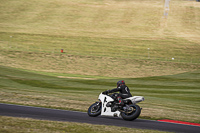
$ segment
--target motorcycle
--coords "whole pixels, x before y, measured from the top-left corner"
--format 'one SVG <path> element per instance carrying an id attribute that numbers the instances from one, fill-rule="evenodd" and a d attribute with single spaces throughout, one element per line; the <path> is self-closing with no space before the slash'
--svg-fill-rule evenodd
<path id="1" fill-rule="evenodd" d="M 114 100 L 115 98 L 116 93 L 112 94 L 113 95 L 105 94 L 101 93 L 99 96 L 99 101 L 91 105 L 88 109 L 88 115 L 92 117 L 96 117 L 100 115 L 105 116 L 121 117 L 125 120 L 132 121 L 130 120 L 134 120 L 139 117 L 142 108 L 135 103 L 138 103 L 144 101 L 144 97 L 140 96 L 135 96 L 124 99 L 123 100 L 124 105 L 118 107 L 117 102 Z"/>

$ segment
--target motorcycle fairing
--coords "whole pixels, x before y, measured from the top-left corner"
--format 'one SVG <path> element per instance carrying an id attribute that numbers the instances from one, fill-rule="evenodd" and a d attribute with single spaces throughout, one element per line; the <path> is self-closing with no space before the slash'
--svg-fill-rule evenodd
<path id="1" fill-rule="evenodd" d="M 107 107 L 107 105 L 106 107 L 107 103 L 112 102 L 114 102 L 114 99 L 107 95 L 105 95 L 101 93 L 102 94 L 100 94 L 98 99 L 101 100 L 102 104 L 101 115 L 106 116 L 112 116 L 119 117 L 121 116 L 119 111 L 112 112 L 111 109 L 111 107 Z M 144 97 L 140 96 L 132 96 L 134 97 L 125 98 L 131 100 L 132 104 L 135 104 L 139 102 L 144 101 Z"/>
<path id="2" fill-rule="evenodd" d="M 105 95 L 101 93 L 99 96 L 99 101 L 100 99 L 102 103 L 102 107 L 101 114 L 103 116 L 111 116 L 120 117 L 120 112 L 119 111 L 111 112 L 111 107 L 106 107 L 106 106 L 108 102 L 112 102 L 115 100 L 113 99 L 109 96 Z"/>

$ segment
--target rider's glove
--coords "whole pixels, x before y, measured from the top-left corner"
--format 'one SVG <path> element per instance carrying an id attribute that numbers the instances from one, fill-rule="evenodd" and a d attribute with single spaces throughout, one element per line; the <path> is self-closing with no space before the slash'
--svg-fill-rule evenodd
<path id="1" fill-rule="evenodd" d="M 109 90 L 105 91 L 101 94 L 106 94 L 106 95 L 111 91 Z"/>
<path id="2" fill-rule="evenodd" d="M 106 95 L 107 93 L 107 91 L 104 91 L 104 92 L 101 93 L 104 94 Z"/>

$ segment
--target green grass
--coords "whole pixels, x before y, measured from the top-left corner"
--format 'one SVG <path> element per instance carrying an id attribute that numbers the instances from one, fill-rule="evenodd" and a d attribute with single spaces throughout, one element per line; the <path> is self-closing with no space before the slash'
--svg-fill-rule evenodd
<path id="1" fill-rule="evenodd" d="M 95 76 L 106 77 L 119 77 L 123 78 L 144 77 L 153 76 L 166 75 L 180 73 L 190 71 L 199 70 L 199 64 L 195 63 L 170 62 L 164 61 L 149 60 L 122 58 L 115 57 L 91 56 L 76 55 L 52 53 L 33 52 L 5 50 L 0 51 L 1 57 L 0 63 L 4 66 L 16 67 L 17 68 L 26 69 L 30 71 L 34 70 L 36 71 L 47 72 L 60 73 L 62 77 L 62 73 L 81 75 Z M 122 71 L 124 72 L 119 72 Z"/>
<path id="2" fill-rule="evenodd" d="M 69 78 L 60 78 L 56 75 L 50 76 L 46 73 L 40 74 L 33 72 L 29 72 L 22 70 L 18 70 L 14 68 L 5 67 L 1 66 L 0 82 L 0 86 L 1 94 L 0 102 L 5 103 L 10 103 L 26 105 L 45 107 L 62 109 L 84 111 L 86 112 L 88 108 L 91 104 L 97 100 L 98 96 L 102 91 L 114 88 L 118 79 L 117 78 L 113 79 L 102 79 L 98 77 L 88 78 L 81 77 L 77 79 L 77 75 L 68 77 L 70 75 L 64 75 Z M 191 72 L 174 75 L 164 76 L 149 77 L 143 78 L 124 78 L 131 91 L 133 95 L 140 95 L 145 97 L 145 101 L 139 104 L 143 109 L 140 118 L 160 119 L 164 118 L 171 119 L 195 122 L 199 122 L 200 114 L 199 115 L 200 110 L 199 106 L 200 100 L 200 71 L 195 71 Z"/>
<path id="3" fill-rule="evenodd" d="M 111 126 L 99 125 L 94 125 L 82 123 L 58 122 L 53 121 L 37 120 L 25 118 L 14 118 L 10 117 L 0 116 L 0 132 L 9 133 L 14 133 L 12 132 L 19 133 L 28 133 L 26 132 L 35 133 L 60 133 L 68 132 L 73 133 L 90 133 L 94 132 L 99 133 L 103 133 L 101 132 L 108 133 L 117 132 L 122 133 L 126 132 L 139 133 L 168 133 L 166 132 L 151 130 L 144 130 L 133 128 L 127 128 Z"/>
<path id="4" fill-rule="evenodd" d="M 56 35 L 30 34 L 22 33 L 18 33 L 0 32 L 2 41 L 7 41 L 7 45 L 5 42 L 4 47 L 9 46 L 14 48 L 12 49 L 23 51 L 27 50 L 34 51 L 40 51 L 53 52 L 51 51 L 57 48 L 64 48 L 69 52 L 77 51 L 77 48 L 81 48 L 81 49 L 80 53 L 83 54 L 87 52 L 91 52 L 95 51 L 96 55 L 101 54 L 102 54 L 103 51 L 111 56 L 113 55 L 115 51 L 114 47 L 118 46 L 120 51 L 129 54 L 132 52 L 133 55 L 143 56 L 142 55 L 147 54 L 147 48 L 151 48 L 150 52 L 151 52 L 152 56 L 156 56 L 157 54 L 155 53 L 160 53 L 163 57 L 168 55 L 167 52 L 173 53 L 174 55 L 175 51 L 173 50 L 179 50 L 185 52 L 187 52 L 183 50 L 188 50 L 188 53 L 186 53 L 185 57 L 189 56 L 186 54 L 194 54 L 190 51 L 194 48 L 199 45 L 198 44 L 179 38 L 169 38 L 155 39 L 149 40 L 151 39 L 129 38 L 112 38 L 94 37 L 68 36 Z M 138 52 L 138 48 L 142 52 L 140 55 Z M 161 45 L 161 44 L 166 46 L 158 46 Z M 128 55 L 124 55 L 125 58 Z M 178 53 L 176 53 L 180 55 L 182 54 Z M 189 44 L 189 47 L 185 47 L 188 46 Z M 197 54 L 196 52 L 194 55 Z"/>
<path id="5" fill-rule="evenodd" d="M 145 59 L 161 61 L 178 62 L 195 63 L 199 63 L 199 44 L 184 39 L 178 38 L 167 38 L 155 39 L 149 40 L 151 39 L 119 38 L 105 38 L 97 37 L 65 36 L 34 34 L 28 34 L 0 32 L 2 44 L 1 47 L 2 50 L 6 50 L 8 53 L 11 52 L 24 51 L 31 52 L 36 54 L 42 52 L 50 54 L 54 53 L 58 54 L 60 53 L 60 49 L 64 49 L 64 54 L 77 55 L 97 57 L 99 56 L 104 57 L 109 57 L 135 59 Z M 173 57 L 176 60 L 172 60 Z M 9 36 L 12 35 L 12 37 Z"/>

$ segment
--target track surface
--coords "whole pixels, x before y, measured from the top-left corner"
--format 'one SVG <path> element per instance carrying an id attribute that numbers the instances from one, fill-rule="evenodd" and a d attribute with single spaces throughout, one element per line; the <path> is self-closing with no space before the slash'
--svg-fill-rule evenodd
<path id="1" fill-rule="evenodd" d="M 191 133 L 200 133 L 200 127 L 198 126 L 194 126 L 178 124 L 168 123 L 155 121 L 149 120 L 137 119 L 133 121 L 126 121 L 121 118 L 107 117 L 100 116 L 98 117 L 89 117 L 86 113 L 82 112 L 78 112 L 61 110 L 52 109 L 42 108 L 27 106 L 23 106 L 8 104 L 4 104 L 0 103 L 0 115 L 6 116 L 23 117 L 46 120 L 61 121 L 77 122 L 104 125 L 108 125 L 124 127 L 132 128 L 149 129 L 164 131 L 174 132 Z"/>

